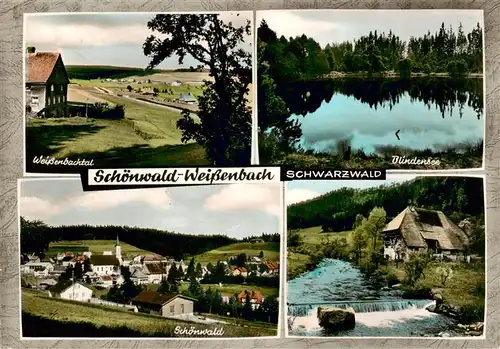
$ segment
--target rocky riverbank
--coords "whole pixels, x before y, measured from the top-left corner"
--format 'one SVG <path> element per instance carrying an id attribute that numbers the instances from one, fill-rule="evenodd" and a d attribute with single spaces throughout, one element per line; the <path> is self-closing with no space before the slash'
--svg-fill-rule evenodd
<path id="1" fill-rule="evenodd" d="M 482 336 L 484 332 L 484 322 L 478 322 L 464 323 L 467 317 L 465 310 L 455 305 L 445 303 L 444 297 L 439 289 L 432 290 L 430 295 L 435 302 L 435 303 L 426 308 L 428 311 L 447 316 L 456 319 L 457 323 L 454 329 L 440 332 L 437 336 L 440 337 L 449 337 L 478 336 Z M 423 335 L 426 337 L 433 337 L 433 335 Z"/>

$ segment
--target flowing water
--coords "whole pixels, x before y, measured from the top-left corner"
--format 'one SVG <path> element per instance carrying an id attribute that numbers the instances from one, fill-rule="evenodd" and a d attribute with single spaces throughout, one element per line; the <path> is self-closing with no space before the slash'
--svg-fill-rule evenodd
<path id="1" fill-rule="evenodd" d="M 288 317 L 291 328 L 288 334 L 298 336 L 333 336 L 360 337 L 390 337 L 435 336 L 440 332 L 451 328 L 455 325 L 454 321 L 448 317 L 430 312 L 424 308 L 434 303 L 432 300 L 425 300 L 403 299 L 398 291 L 376 287 L 365 280 L 360 271 L 347 262 L 333 259 L 325 259 L 316 269 L 288 282 Z M 318 306 L 330 306 L 340 308 L 353 308 L 355 312 L 356 324 L 353 330 L 326 334 L 318 324 L 317 311 Z"/>

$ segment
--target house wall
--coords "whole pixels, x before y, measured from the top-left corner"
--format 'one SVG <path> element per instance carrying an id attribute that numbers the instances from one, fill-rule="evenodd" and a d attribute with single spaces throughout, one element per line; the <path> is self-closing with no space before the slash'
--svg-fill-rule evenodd
<path id="1" fill-rule="evenodd" d="M 175 316 L 185 314 L 193 314 L 194 310 L 194 302 L 180 297 L 178 297 L 163 306 L 162 311 L 162 316 L 167 317 L 171 316 Z M 184 311 L 182 311 L 182 306 L 184 307 Z"/>
<path id="2" fill-rule="evenodd" d="M 102 265 L 96 266 L 92 265 L 92 271 L 96 273 L 96 274 L 100 276 L 105 275 L 111 275 L 114 271 L 114 266 L 110 265 Z"/>
<path id="3" fill-rule="evenodd" d="M 68 87 L 68 82 L 67 77 L 63 63 L 61 58 L 59 58 L 56 64 L 52 73 L 47 81 L 46 85 L 45 94 L 46 101 L 45 105 L 48 109 L 48 114 L 52 114 L 54 116 L 66 116 L 67 97 Z"/>
<path id="4" fill-rule="evenodd" d="M 149 283 L 153 283 L 156 284 L 161 282 L 162 278 L 166 278 L 167 274 L 150 274 L 149 273 L 148 278 Z"/>
<path id="5" fill-rule="evenodd" d="M 64 291 L 60 294 L 59 293 L 59 297 L 56 296 L 56 298 L 60 298 L 70 300 L 85 302 L 89 301 L 92 296 L 93 291 L 92 290 L 77 283 L 76 283 Z"/>
<path id="6" fill-rule="evenodd" d="M 26 105 L 31 107 L 32 112 L 36 113 L 45 108 L 46 100 L 46 89 L 44 85 L 27 85 L 25 90 L 26 100 Z"/>

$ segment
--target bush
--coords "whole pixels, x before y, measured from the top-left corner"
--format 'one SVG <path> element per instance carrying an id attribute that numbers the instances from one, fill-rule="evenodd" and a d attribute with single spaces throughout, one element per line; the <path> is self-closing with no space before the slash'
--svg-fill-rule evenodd
<path id="1" fill-rule="evenodd" d="M 385 279 L 388 287 L 392 287 L 392 286 L 400 283 L 400 281 L 397 276 L 393 273 L 390 273 L 386 275 Z"/>

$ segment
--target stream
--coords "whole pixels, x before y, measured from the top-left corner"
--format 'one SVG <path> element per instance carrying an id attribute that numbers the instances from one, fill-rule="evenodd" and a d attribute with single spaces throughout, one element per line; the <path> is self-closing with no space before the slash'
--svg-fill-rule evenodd
<path id="1" fill-rule="evenodd" d="M 440 332 L 452 329 L 456 324 L 454 320 L 445 316 L 427 311 L 425 308 L 434 302 L 430 300 L 403 299 L 399 291 L 388 289 L 381 289 L 371 284 L 365 279 L 360 271 L 348 262 L 334 259 L 326 259 L 314 269 L 288 282 L 288 320 L 292 324 L 288 335 L 295 336 L 331 336 L 354 337 L 410 337 L 437 336 Z M 356 323 L 354 329 L 326 335 L 318 323 L 317 310 L 318 306 L 330 306 L 340 308 L 353 308 L 355 312 Z"/>

